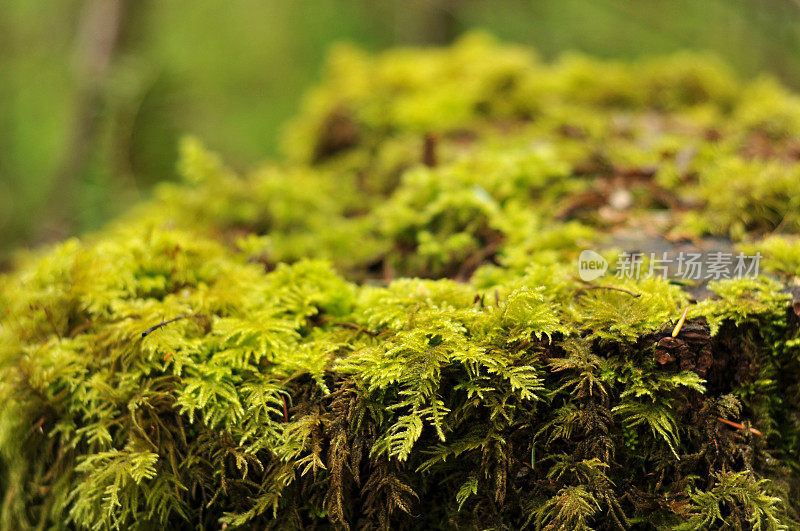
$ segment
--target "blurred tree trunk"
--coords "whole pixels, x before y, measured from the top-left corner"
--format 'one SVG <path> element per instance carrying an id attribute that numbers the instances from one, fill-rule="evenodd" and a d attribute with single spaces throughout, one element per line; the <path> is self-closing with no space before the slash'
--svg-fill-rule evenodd
<path id="1" fill-rule="evenodd" d="M 109 74 L 120 39 L 128 6 L 127 0 L 88 0 L 83 7 L 78 31 L 75 62 L 77 92 L 72 129 L 66 141 L 61 163 L 53 181 L 47 202 L 45 222 L 40 228 L 38 240 L 43 242 L 61 239 L 74 232 L 76 217 L 76 185 L 86 169 L 97 135 L 105 101 L 105 91 Z"/>
<path id="2" fill-rule="evenodd" d="M 457 16 L 460 5 L 466 0 L 412 0 L 397 3 L 397 15 L 395 19 L 395 36 L 398 44 L 429 44 L 446 45 L 451 43 L 458 35 Z"/>

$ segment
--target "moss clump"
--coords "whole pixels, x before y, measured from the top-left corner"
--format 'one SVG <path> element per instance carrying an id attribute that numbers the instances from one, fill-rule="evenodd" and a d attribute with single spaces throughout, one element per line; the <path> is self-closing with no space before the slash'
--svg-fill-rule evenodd
<path id="1" fill-rule="evenodd" d="M 193 139 L 182 145 L 181 182 L 161 185 L 154 197 L 100 233 L 19 258 L 14 271 L 0 277 L 0 449 L 1 527 L 113 528 L 204 527 L 629 528 L 787 528 L 799 525 L 800 365 L 796 191 L 792 141 L 797 98 L 771 82 L 744 83 L 711 60 L 684 55 L 629 65 L 572 57 L 547 66 L 525 50 L 500 46 L 484 36 L 470 36 L 448 50 L 400 50 L 372 58 L 351 49 L 335 53 L 327 78 L 287 134 L 288 163 L 272 163 L 239 177 Z M 578 279 L 576 261 L 581 249 L 612 245 L 650 230 L 654 237 L 726 235 L 748 253 L 762 253 L 767 276 L 712 282 L 710 298 L 696 302 L 686 286 L 658 278 Z M 688 318 L 675 338 L 671 332 L 687 305 Z"/>

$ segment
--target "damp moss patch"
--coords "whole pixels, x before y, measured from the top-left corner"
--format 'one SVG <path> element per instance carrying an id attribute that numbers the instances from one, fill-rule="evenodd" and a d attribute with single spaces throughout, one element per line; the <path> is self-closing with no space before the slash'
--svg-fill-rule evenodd
<path id="1" fill-rule="evenodd" d="M 396 50 L 376 57 L 348 48 L 334 52 L 325 78 L 287 132 L 285 157 L 239 176 L 193 138 L 182 144 L 181 182 L 161 185 L 154 196 L 100 232 L 20 256 L 13 270 L 0 278 L 0 528 L 97 528 L 456 528 L 791 528 L 797 526 L 800 494 L 800 314 L 797 167 L 800 99 L 772 81 L 742 81 L 712 59 L 685 54 L 627 65 L 571 56 L 548 65 L 524 48 L 504 46 L 483 35 L 471 35 L 447 50 Z M 642 275 L 627 279 L 618 268 L 593 281 L 580 280 L 576 259 L 583 249 L 594 249 L 610 260 L 630 236 L 700 249 L 723 237 L 732 250 L 762 256 L 760 272 L 740 279 L 701 279 L 708 297 L 696 298 L 693 283 Z"/>

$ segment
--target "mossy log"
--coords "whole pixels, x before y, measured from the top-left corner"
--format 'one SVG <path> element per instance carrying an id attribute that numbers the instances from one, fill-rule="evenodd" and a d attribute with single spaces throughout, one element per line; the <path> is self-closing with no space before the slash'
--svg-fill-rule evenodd
<path id="1" fill-rule="evenodd" d="M 192 138 L 182 144 L 181 182 L 161 184 L 154 196 L 100 232 L 21 256 L 0 283 L 0 527 L 122 529 L 272 528 L 561 529 L 782 529 L 800 527 L 800 298 L 800 98 L 768 78 L 744 82 L 711 58 L 683 55 L 628 64 L 568 56 L 548 65 L 524 48 L 500 45 L 483 35 L 469 35 L 449 49 L 397 50 L 373 57 L 348 47 L 334 50 L 323 82 L 287 131 L 285 156 L 239 176 Z M 694 284 L 654 275 L 627 278 L 613 269 L 597 281 L 578 278 L 578 255 L 588 248 L 609 259 L 635 239 L 637 248 L 709 250 L 713 245 L 762 257 L 759 274 L 737 279 L 704 278 Z"/>

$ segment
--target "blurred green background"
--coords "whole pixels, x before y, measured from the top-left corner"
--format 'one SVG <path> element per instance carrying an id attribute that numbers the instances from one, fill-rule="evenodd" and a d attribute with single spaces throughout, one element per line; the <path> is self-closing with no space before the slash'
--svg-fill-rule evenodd
<path id="1" fill-rule="evenodd" d="M 800 0 L 461 0 L 57 0 L 3 0 L 0 10 L 0 257 L 14 249 L 90 230 L 149 192 L 154 182 L 174 178 L 177 138 L 186 133 L 197 135 L 239 169 L 275 154 L 282 124 L 298 110 L 304 91 L 318 79 L 326 51 L 332 42 L 350 41 L 374 52 L 395 45 L 445 44 L 469 29 L 482 28 L 505 40 L 533 45 L 546 59 L 572 49 L 603 57 L 629 58 L 687 49 L 712 50 L 745 76 L 773 74 L 792 87 L 800 86 Z"/>

